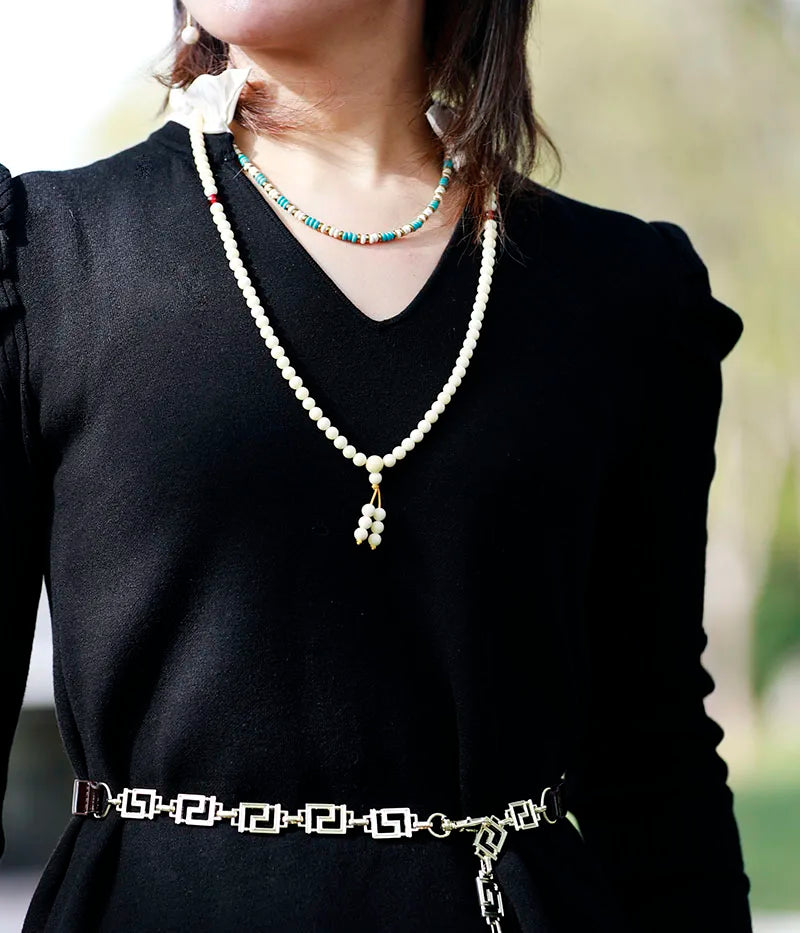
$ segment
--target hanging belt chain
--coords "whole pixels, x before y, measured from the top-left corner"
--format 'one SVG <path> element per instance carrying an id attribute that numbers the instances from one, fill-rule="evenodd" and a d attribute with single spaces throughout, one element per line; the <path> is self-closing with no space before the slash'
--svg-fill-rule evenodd
<path id="1" fill-rule="evenodd" d="M 437 838 L 445 838 L 455 831 L 475 831 L 473 846 L 481 865 L 476 879 L 481 912 L 492 933 L 502 933 L 500 923 L 504 911 L 501 891 L 493 872 L 493 862 L 498 858 L 510 828 L 520 831 L 538 827 L 542 821 L 553 824 L 566 816 L 565 781 L 543 790 L 537 804 L 532 798 L 509 802 L 502 818 L 492 815 L 454 820 L 438 811 L 421 821 L 408 807 L 373 808 L 365 816 L 357 816 L 343 804 L 308 803 L 293 813 L 276 804 L 257 802 L 242 802 L 229 810 L 214 796 L 181 793 L 167 803 L 155 789 L 126 787 L 115 797 L 106 782 L 74 779 L 72 814 L 103 819 L 112 807 L 124 818 L 144 820 L 165 813 L 177 823 L 195 826 L 210 826 L 227 818 L 242 833 L 277 833 L 292 826 L 304 829 L 306 833 L 341 834 L 360 827 L 376 839 L 410 837 L 414 831 L 427 830 Z"/>

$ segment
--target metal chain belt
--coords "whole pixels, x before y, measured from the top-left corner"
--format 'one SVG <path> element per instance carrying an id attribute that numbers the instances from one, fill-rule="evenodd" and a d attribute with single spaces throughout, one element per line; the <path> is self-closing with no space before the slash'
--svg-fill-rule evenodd
<path id="1" fill-rule="evenodd" d="M 439 838 L 445 838 L 455 831 L 475 831 L 473 846 L 480 863 L 476 881 L 481 912 L 492 933 L 502 933 L 500 919 L 504 914 L 502 894 L 493 873 L 493 863 L 500 853 L 509 829 L 524 830 L 537 828 L 543 820 L 552 825 L 566 816 L 564 780 L 554 788 L 548 786 L 543 790 L 537 804 L 531 798 L 508 803 L 502 818 L 492 815 L 452 820 L 439 811 L 422 821 L 407 807 L 372 808 L 366 815 L 357 816 L 343 804 L 308 803 L 293 813 L 276 804 L 257 802 L 242 802 L 228 810 L 215 796 L 181 793 L 167 803 L 155 789 L 126 787 L 115 797 L 106 782 L 74 779 L 72 814 L 103 819 L 112 807 L 123 817 L 131 819 L 152 819 L 163 812 L 177 824 L 208 827 L 227 818 L 240 833 L 276 834 L 292 826 L 304 829 L 306 833 L 343 834 L 350 830 L 361 828 L 375 839 L 391 839 L 411 836 L 413 832 L 424 830 Z"/>

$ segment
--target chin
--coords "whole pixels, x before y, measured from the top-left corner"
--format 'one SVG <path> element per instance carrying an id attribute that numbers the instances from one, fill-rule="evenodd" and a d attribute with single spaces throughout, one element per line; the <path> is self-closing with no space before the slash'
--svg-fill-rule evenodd
<path id="1" fill-rule="evenodd" d="M 344 27 L 347 22 L 356 19 L 363 20 L 378 4 L 378 0 L 190 0 L 187 5 L 195 19 L 212 35 L 230 44 L 252 49 L 263 49 L 274 47 L 308 46 L 317 35 L 321 41 L 330 41 L 332 33 Z"/>

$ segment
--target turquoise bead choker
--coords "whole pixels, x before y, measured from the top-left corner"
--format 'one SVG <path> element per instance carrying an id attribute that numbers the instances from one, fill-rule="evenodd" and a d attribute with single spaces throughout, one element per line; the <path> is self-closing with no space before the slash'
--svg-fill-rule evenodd
<path id="1" fill-rule="evenodd" d="M 440 180 L 428 205 L 412 220 L 394 229 L 381 232 L 367 233 L 360 233 L 344 230 L 313 217 L 302 211 L 275 187 L 257 165 L 234 144 L 234 148 L 239 162 L 248 177 L 264 197 L 272 201 L 290 215 L 312 229 L 336 239 L 358 245 L 367 245 L 389 242 L 417 231 L 438 208 L 454 171 L 452 158 L 446 157 L 443 162 Z"/>

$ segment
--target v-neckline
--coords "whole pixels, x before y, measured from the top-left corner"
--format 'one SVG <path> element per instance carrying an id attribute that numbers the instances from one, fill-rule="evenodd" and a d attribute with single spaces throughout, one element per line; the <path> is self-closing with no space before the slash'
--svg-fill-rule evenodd
<path id="1" fill-rule="evenodd" d="M 290 240 L 290 247 L 321 284 L 347 309 L 351 317 L 365 327 L 380 330 L 387 329 L 413 318 L 420 307 L 428 299 L 443 276 L 445 269 L 466 231 L 466 205 L 462 210 L 451 234 L 432 271 L 409 302 L 402 310 L 387 318 L 375 319 L 364 313 L 330 276 L 286 225 L 242 171 L 233 146 L 234 136 L 229 133 L 229 152 L 223 161 L 232 163 L 237 182 L 242 175 L 241 180 L 250 191 L 251 196 L 256 198 L 270 218 L 270 222 L 280 228 L 282 236 Z"/>

